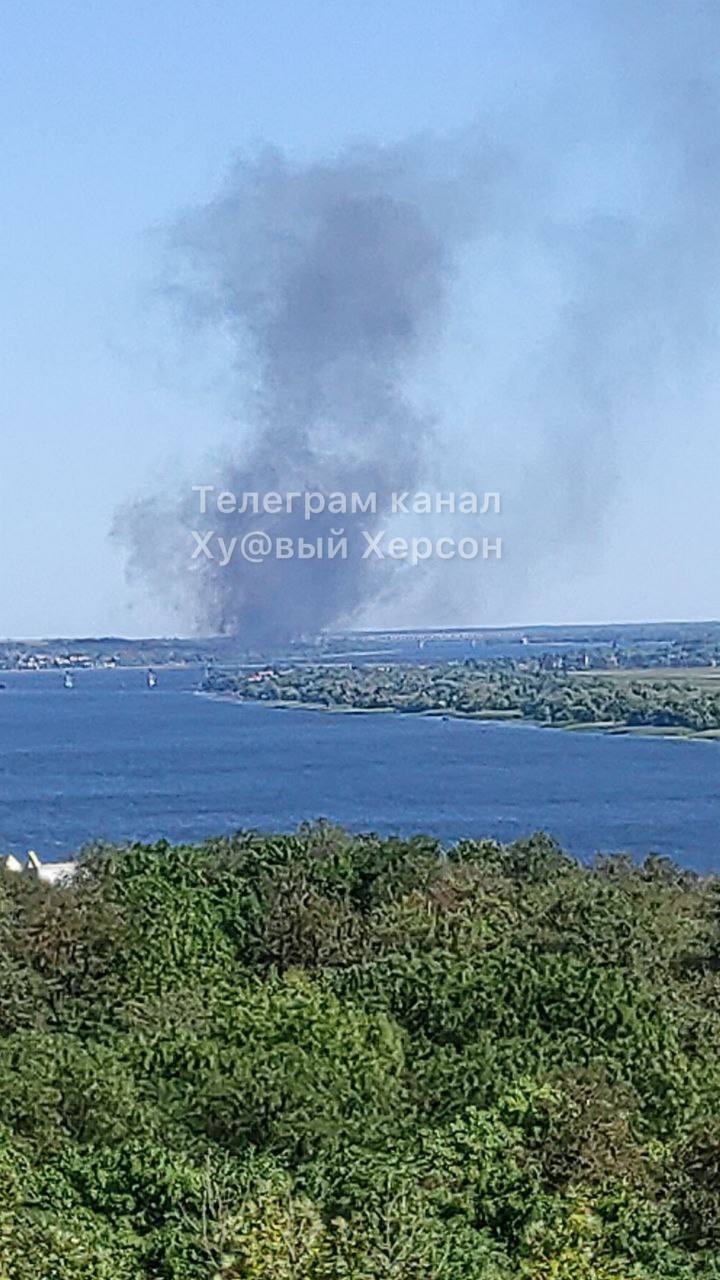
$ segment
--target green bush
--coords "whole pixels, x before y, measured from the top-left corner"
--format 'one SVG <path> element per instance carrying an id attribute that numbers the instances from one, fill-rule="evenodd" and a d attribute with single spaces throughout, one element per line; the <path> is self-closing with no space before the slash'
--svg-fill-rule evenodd
<path id="1" fill-rule="evenodd" d="M 380 840 L 318 824 L 289 835 L 240 834 L 198 846 L 98 847 L 84 851 L 73 886 L 55 889 L 5 872 L 0 879 L 0 1280 L 513 1280 L 720 1280 L 720 884 L 652 858 L 641 866 L 619 857 L 580 867 L 543 834 L 509 845 L 467 840 L 444 852 L 432 838 Z"/>

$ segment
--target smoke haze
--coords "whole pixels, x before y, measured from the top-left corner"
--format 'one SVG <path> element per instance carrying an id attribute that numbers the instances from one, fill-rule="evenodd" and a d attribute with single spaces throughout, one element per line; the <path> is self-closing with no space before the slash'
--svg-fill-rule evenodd
<path id="1" fill-rule="evenodd" d="M 142 499 L 117 512 L 114 533 L 127 550 L 129 570 L 198 631 L 239 633 L 254 643 L 289 639 L 366 617 L 370 605 L 391 620 L 403 599 L 435 623 L 485 622 L 488 601 L 501 595 L 518 609 L 549 564 L 564 571 L 603 536 L 636 441 L 652 444 L 652 432 L 678 432 L 714 362 L 717 344 L 717 279 L 720 266 L 718 85 L 706 62 L 720 32 L 720 16 L 714 5 L 577 5 L 565 13 L 581 44 L 596 41 L 598 64 L 588 84 L 575 83 L 571 66 L 542 104 L 508 102 L 458 138 L 420 138 L 389 146 L 353 145 L 325 163 L 301 163 L 269 149 L 237 161 L 216 198 L 180 219 L 167 233 L 171 261 L 164 294 L 187 320 L 221 334 L 237 378 L 237 444 L 209 463 L 217 439 L 211 427 L 195 475 L 179 493 Z M 388 526 L 386 508 L 392 491 L 503 489 L 502 529 L 509 559 L 498 565 L 429 562 L 412 572 L 361 558 L 362 534 Z M 298 512 L 201 518 L 191 486 L 202 482 L 235 492 L 377 492 L 377 516 L 318 514 L 309 526 Z M 191 531 L 214 525 L 226 538 L 259 528 L 275 537 L 324 537 L 341 526 L 349 543 L 348 560 L 191 562 Z"/>

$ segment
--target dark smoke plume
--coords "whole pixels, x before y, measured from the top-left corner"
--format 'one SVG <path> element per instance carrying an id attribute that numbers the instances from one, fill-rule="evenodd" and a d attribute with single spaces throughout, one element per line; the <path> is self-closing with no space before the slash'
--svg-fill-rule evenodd
<path id="1" fill-rule="evenodd" d="M 350 621 L 365 607 L 397 592 L 423 622 L 486 622 L 487 584 L 475 565 L 432 563 L 413 575 L 360 558 L 363 530 L 388 526 L 384 509 L 392 490 L 503 488 L 508 500 L 503 530 L 513 560 L 494 583 L 518 617 L 545 562 L 581 560 L 607 524 L 627 442 L 646 434 L 649 448 L 690 428 L 680 406 L 709 381 L 718 343 L 717 279 L 720 272 L 720 116 L 717 73 L 710 62 L 720 34 L 720 7 L 695 0 L 557 2 L 518 8 L 529 26 L 547 14 L 561 19 L 567 66 L 559 67 L 558 87 L 538 103 L 506 101 L 486 112 L 486 133 L 386 147 L 355 147 L 326 164 L 294 164 L 273 152 L 238 163 L 217 199 L 180 222 L 170 234 L 176 271 L 165 291 L 187 317 L 223 335 L 238 373 L 238 444 L 226 458 L 193 479 L 237 492 L 378 492 L 379 516 L 229 516 L 200 519 L 189 481 L 184 497 L 139 501 L 118 514 L 115 532 L 128 551 L 129 568 L 203 631 L 236 631 L 251 641 L 285 640 Z M 191 530 L 215 528 L 227 538 L 257 527 L 279 537 L 323 537 L 342 525 L 349 542 L 348 560 L 268 560 L 264 565 L 196 563 L 190 572 Z M 457 312 L 463 281 L 465 322 L 474 325 L 473 354 L 458 376 L 476 395 L 464 429 L 441 402 L 428 409 L 413 396 Z"/>
<path id="2" fill-rule="evenodd" d="M 245 396 L 242 446 L 206 481 L 237 495 L 298 492 L 378 494 L 377 513 L 319 513 L 308 523 L 300 508 L 273 514 L 199 515 L 198 497 L 189 493 L 178 505 L 158 499 L 140 501 L 118 514 L 115 533 L 129 548 L 131 568 L 179 606 L 193 599 L 196 626 L 205 631 L 240 633 L 254 642 L 289 640 L 351 617 L 367 598 L 387 588 L 371 559 L 362 559 L 361 533 L 381 523 L 391 494 L 417 485 L 434 423 L 406 394 L 406 381 L 419 354 L 440 335 L 456 247 L 477 228 L 484 215 L 483 174 L 471 168 L 464 148 L 437 154 L 431 145 L 418 143 L 391 148 L 355 147 L 329 165 L 295 166 L 274 152 L 237 164 L 219 198 L 175 227 L 171 238 L 185 272 L 173 286 L 173 298 L 199 321 L 220 326 L 232 342 L 238 360 L 255 370 L 255 387 Z M 189 573 L 190 530 L 214 528 L 227 539 L 261 528 L 275 538 L 325 539 L 341 529 L 348 540 L 348 559 L 267 559 L 261 567 L 235 557 L 224 567 L 201 556 Z M 496 164 L 488 150 L 485 162 L 486 181 Z"/>

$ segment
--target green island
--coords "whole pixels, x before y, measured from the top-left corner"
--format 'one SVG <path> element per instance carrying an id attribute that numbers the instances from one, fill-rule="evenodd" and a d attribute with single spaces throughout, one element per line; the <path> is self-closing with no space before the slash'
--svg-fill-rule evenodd
<path id="1" fill-rule="evenodd" d="M 197 846 L 100 846 L 84 851 L 70 882 L 52 886 L 6 869 L 0 876 L 0 1278 L 16 1280 L 718 1280 L 720 1268 L 720 878 L 695 876 L 655 856 L 638 865 L 619 855 L 580 866 L 543 833 L 511 845 L 467 839 L 446 850 L 435 840 L 352 836 L 323 822 L 284 836 L 244 832 Z"/>
<path id="2" fill-rule="evenodd" d="M 615 732 L 638 732 L 711 738 L 720 737 L 720 668 L 611 668 L 607 670 L 548 668 L 544 659 L 526 663 L 465 661 L 428 665 L 295 665 L 249 673 L 210 671 L 202 684 L 204 691 L 285 706 L 297 705 L 348 711 L 387 711 L 442 714 L 483 719 L 523 720 L 566 729 L 597 729 Z"/>

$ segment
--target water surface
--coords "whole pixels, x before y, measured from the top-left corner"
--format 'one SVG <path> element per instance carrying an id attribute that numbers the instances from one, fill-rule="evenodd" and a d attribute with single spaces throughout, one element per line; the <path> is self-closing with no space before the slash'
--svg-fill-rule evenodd
<path id="1" fill-rule="evenodd" d="M 160 671 L 158 689 L 147 690 L 141 670 L 80 672 L 74 690 L 65 690 L 58 673 L 2 674 L 6 688 L 0 692 L 0 852 L 22 852 L 32 847 L 46 858 L 60 858 L 94 838 L 195 840 L 244 827 L 284 830 L 321 815 L 357 830 L 433 833 L 448 841 L 463 836 L 513 838 L 542 828 L 551 831 L 569 850 L 584 856 L 598 851 L 661 852 L 698 869 L 720 869 L 720 743 L 568 733 L 522 725 L 505 725 L 421 716 L 328 714 L 211 700 L 194 692 L 198 671 Z"/>

